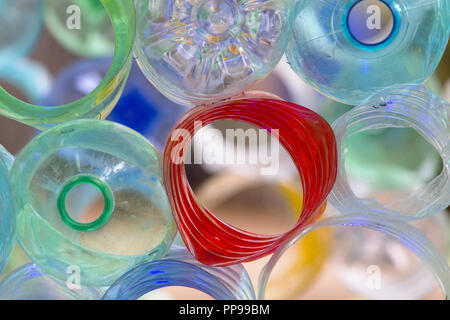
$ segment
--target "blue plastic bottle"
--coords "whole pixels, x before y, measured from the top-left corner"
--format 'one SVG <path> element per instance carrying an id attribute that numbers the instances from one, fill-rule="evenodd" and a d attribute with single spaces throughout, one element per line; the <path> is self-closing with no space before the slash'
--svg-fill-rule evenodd
<path id="1" fill-rule="evenodd" d="M 378 90 L 397 84 L 420 83 L 429 77 L 437 66 L 445 50 L 449 34 L 449 24 L 448 1 L 436 0 L 338 0 L 333 1 L 297 1 L 293 30 L 286 54 L 289 62 L 297 74 L 322 93 L 337 100 L 350 104 L 356 105 Z"/>

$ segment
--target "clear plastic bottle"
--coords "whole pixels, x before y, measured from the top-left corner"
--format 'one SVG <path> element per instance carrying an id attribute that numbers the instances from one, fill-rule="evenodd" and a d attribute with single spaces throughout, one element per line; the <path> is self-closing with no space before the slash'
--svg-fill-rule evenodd
<path id="1" fill-rule="evenodd" d="M 328 198 L 330 204 L 343 213 L 350 213 L 359 212 L 390 216 L 405 220 L 418 220 L 426 218 L 443 210 L 449 206 L 450 200 L 449 186 L 450 164 L 449 142 L 450 138 L 450 105 L 435 95 L 422 85 L 400 85 L 390 87 L 375 94 L 337 119 L 332 125 L 336 140 L 338 152 L 338 172 L 336 182 Z M 357 195 L 351 187 L 345 168 L 346 160 L 349 153 L 348 142 L 354 135 L 372 130 L 384 130 L 382 129 L 402 128 L 414 130 L 424 138 L 425 142 L 435 149 L 442 161 L 442 171 L 433 179 L 424 183 L 419 183 L 417 187 L 407 193 L 401 192 L 400 196 L 396 196 L 388 202 L 382 202 L 372 196 Z M 421 173 L 418 169 L 414 174 L 416 180 L 421 181 Z M 379 170 L 386 170 L 386 167 L 380 167 Z M 421 151 L 413 149 L 417 152 Z"/>
<path id="2" fill-rule="evenodd" d="M 47 273 L 62 280 L 67 280 L 69 269 L 78 268 L 81 286 L 107 286 L 128 270 L 138 264 L 163 257 L 167 252 L 174 238 L 176 229 L 163 183 L 159 152 L 145 138 L 134 131 L 123 126 L 109 121 L 91 120 L 77 120 L 67 122 L 47 130 L 34 138 L 19 154 L 11 170 L 11 178 L 14 189 L 18 211 L 17 234 L 19 243 L 31 259 Z"/>
<path id="3" fill-rule="evenodd" d="M 140 0 L 136 2 L 137 20 L 137 32 L 135 52 L 139 64 L 146 77 L 165 95 L 178 103 L 190 105 L 197 105 L 219 100 L 236 95 L 270 73 L 280 60 L 285 50 L 291 30 L 292 18 L 292 0 L 242 0 L 211 0 L 189 1 Z"/>
<path id="4" fill-rule="evenodd" d="M 446 46 L 449 34 L 448 5 L 446 1 L 434 0 L 346 0 L 342 1 L 297 1 L 292 36 L 286 52 L 289 63 L 299 76 L 325 95 L 346 103 L 356 105 L 377 91 L 396 84 L 420 83 L 429 77 L 438 65 Z"/>

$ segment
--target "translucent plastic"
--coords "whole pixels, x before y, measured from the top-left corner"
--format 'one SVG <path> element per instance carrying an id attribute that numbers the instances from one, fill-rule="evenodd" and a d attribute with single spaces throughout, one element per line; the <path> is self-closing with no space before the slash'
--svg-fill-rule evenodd
<path id="1" fill-rule="evenodd" d="M 254 290 L 249 277 L 245 269 L 241 264 L 220 268 L 207 266 L 200 263 L 191 256 L 188 251 L 184 248 L 174 246 L 169 253 L 164 259 L 143 264 L 129 271 L 120 278 L 108 289 L 103 297 L 104 300 L 135 300 L 147 293 L 160 288 L 172 286 L 180 286 L 193 288 L 203 292 L 217 300 L 253 300 L 255 296 Z"/>
<path id="2" fill-rule="evenodd" d="M 203 128 L 194 137 L 192 141 L 193 151 L 202 149 L 202 145 L 209 149 L 206 153 L 214 155 L 207 163 L 202 164 L 202 168 L 205 172 L 214 174 L 225 170 L 231 172 L 251 178 L 258 176 L 263 179 L 272 180 L 285 181 L 290 179 L 297 174 L 297 170 L 293 164 L 291 158 L 284 148 L 279 145 L 279 142 L 274 140 L 270 142 L 270 148 L 279 150 L 278 157 L 277 171 L 276 175 L 262 175 L 261 172 L 275 166 L 274 162 L 256 161 L 258 163 L 232 163 L 232 160 L 237 154 L 255 158 L 259 157 L 260 148 L 263 144 L 267 136 L 258 136 L 256 143 L 246 143 L 250 141 L 238 139 L 235 141 L 232 139 L 228 139 L 226 130 L 232 128 L 235 130 L 243 129 L 245 131 L 253 128 L 247 124 L 237 121 L 226 121 L 225 127 L 223 122 L 219 122 Z M 225 100 L 230 101 L 247 98 L 264 98 L 278 100 L 284 100 L 274 94 L 269 92 L 257 90 L 249 90 Z M 211 143 L 212 136 L 217 143 Z M 236 151 L 231 153 L 226 152 L 231 149 Z M 225 161 L 220 160 L 225 158 Z"/>
<path id="3" fill-rule="evenodd" d="M 407 129 L 389 128 L 370 132 L 352 136 L 348 141 L 347 145 L 350 151 L 345 161 L 345 168 L 350 181 L 355 180 L 359 184 L 363 184 L 373 191 L 378 192 L 384 192 L 396 189 L 401 191 L 410 190 L 417 186 L 424 184 L 433 178 L 440 170 L 442 166 L 442 161 L 438 152 L 412 128 Z"/>
<path id="4" fill-rule="evenodd" d="M 266 290 L 267 299 L 291 299 L 300 295 L 313 285 L 319 276 L 324 264 L 329 262 L 333 239 L 331 232 L 328 230 L 322 230 L 307 235 L 292 246 L 293 253 L 289 262 L 284 263 L 283 268 L 278 269 L 272 276 L 268 282 Z M 290 183 L 279 184 L 278 188 L 282 193 L 295 212 L 301 212 L 303 201 L 301 193 Z"/>
<path id="5" fill-rule="evenodd" d="M 41 33 L 43 4 L 43 0 L 0 0 L 0 70 L 14 61 L 25 56 L 31 51 Z"/>
<path id="6" fill-rule="evenodd" d="M 0 275 L 2 273 L 10 255 L 15 240 L 16 222 L 16 210 L 10 178 L 10 169 L 14 160 L 13 156 L 5 149 L 0 144 Z"/>
<path id="7" fill-rule="evenodd" d="M 346 141 L 348 151 L 345 160 L 345 169 L 351 188 L 358 186 L 355 190 L 359 195 L 372 193 L 409 192 L 416 187 L 429 181 L 439 173 L 442 167 L 442 160 L 438 152 L 418 132 L 411 128 L 394 128 L 375 129 L 359 132 L 350 136 Z M 317 112 L 331 124 L 345 113 L 351 110 L 353 106 L 343 104 L 331 99 L 327 99 L 318 107 Z M 433 92 L 439 91 L 440 84 L 437 79 L 432 79 Z"/>
<path id="8" fill-rule="evenodd" d="M 438 0 L 387 0 L 383 1 L 363 0 L 368 4 L 367 11 L 354 12 L 353 7 L 361 2 L 357 0 L 347 0 L 343 1 L 297 1 L 292 35 L 286 53 L 289 62 L 299 76 L 325 95 L 346 103 L 355 105 L 361 103 L 369 95 L 386 87 L 398 84 L 419 83 L 428 78 L 437 67 L 445 49 L 449 37 L 448 28 L 449 22 L 446 16 L 446 1 Z M 358 33 L 365 31 L 370 33 L 380 28 L 380 32 L 389 27 L 389 21 L 394 27 L 381 34 L 375 34 L 371 41 L 379 41 L 370 45 L 359 41 L 368 41 Z M 373 5 L 379 8 L 379 12 L 373 10 Z M 354 19 L 356 26 L 351 24 Z M 382 9 L 387 5 L 389 9 Z M 353 12 L 356 16 L 349 16 Z"/>
<path id="9" fill-rule="evenodd" d="M 101 0 L 45 0 L 46 4 L 45 9 L 45 21 L 47 28 L 62 46 L 76 55 L 90 57 L 100 57 L 110 55 L 113 51 L 115 42 L 113 28 L 108 13 L 104 8 Z"/>
<path id="10" fill-rule="evenodd" d="M 219 100 L 236 95 L 270 73 L 280 60 L 285 50 L 291 30 L 292 16 L 292 0 L 259 0 L 255 1 L 219 0 L 177 1 L 169 2 L 162 0 L 140 0 L 136 2 L 137 18 L 137 34 L 135 52 L 139 65 L 146 76 L 164 95 L 181 104 L 197 105 Z"/>
<path id="11" fill-rule="evenodd" d="M 386 89 L 369 98 L 359 106 L 346 113 L 332 124 L 334 130 L 338 147 L 339 159 L 337 181 L 328 199 L 332 205 L 342 213 L 370 213 L 378 215 L 386 215 L 400 219 L 409 220 L 422 219 L 444 210 L 450 203 L 450 131 L 449 126 L 450 106 L 421 85 L 412 85 L 408 86 L 397 86 Z M 427 184 L 400 198 L 388 205 L 383 205 L 374 199 L 360 199 L 353 192 L 349 185 L 344 166 L 347 151 L 346 146 L 346 140 L 349 136 L 367 130 L 385 128 L 413 128 L 428 142 L 435 148 L 442 158 L 443 170 L 439 175 Z"/>
<path id="12" fill-rule="evenodd" d="M 445 18 L 445 13 L 447 13 L 446 18 L 446 22 L 444 19 L 444 23 L 447 27 L 447 31 L 450 35 L 450 1 L 448 0 L 443 0 L 443 13 Z"/>
<path id="13" fill-rule="evenodd" d="M 288 180 L 297 174 L 297 170 L 293 164 L 291 158 L 284 148 L 281 147 L 278 141 L 274 140 L 270 141 L 270 148 L 279 150 L 277 158 L 278 158 L 277 170 L 276 175 L 264 175 L 260 173 L 276 165 L 273 161 L 268 164 L 260 159 L 257 163 L 249 163 L 241 162 L 237 164 L 231 160 L 238 155 L 244 155 L 249 158 L 259 158 L 260 148 L 264 143 L 264 139 L 269 138 L 266 136 L 259 136 L 256 143 L 247 143 L 250 141 L 238 139 L 235 141 L 232 139 L 228 139 L 226 130 L 231 128 L 235 130 L 243 129 L 245 131 L 249 129 L 254 129 L 250 125 L 237 121 L 226 121 L 225 127 L 223 122 L 219 122 L 202 128 L 194 137 L 192 141 L 192 151 L 201 150 L 206 145 L 208 150 L 207 153 L 212 155 L 210 160 L 202 164 L 202 169 L 207 173 L 213 174 L 224 171 L 234 172 L 238 175 L 245 176 L 249 178 L 259 177 L 271 181 L 275 179 L 281 182 Z M 223 101 L 230 101 L 251 98 L 264 98 L 278 100 L 284 100 L 274 94 L 266 91 L 256 90 L 248 90 Z M 226 152 L 231 149 L 236 151 L 231 153 Z M 213 138 L 215 143 L 211 143 Z"/>
<path id="14" fill-rule="evenodd" d="M 44 271 L 60 279 L 66 279 L 68 268 L 74 265 L 81 269 L 81 284 L 89 286 L 108 286 L 126 271 L 140 263 L 160 258 L 166 254 L 174 238 L 176 229 L 162 180 L 160 154 L 144 137 L 129 129 L 113 122 L 96 120 L 75 120 L 49 129 L 34 138 L 18 155 L 11 172 L 18 210 L 18 239 L 20 244 L 33 261 L 42 267 Z"/>
<path id="15" fill-rule="evenodd" d="M 104 291 L 102 289 L 77 286 L 71 283 L 68 284 L 74 286 L 70 290 L 66 282 L 45 274 L 36 264 L 28 263 L 13 271 L 4 279 L 0 283 L 0 300 L 99 300 L 102 296 Z M 67 277 L 71 276 L 68 273 Z"/>
<path id="16" fill-rule="evenodd" d="M 261 219 L 257 222 L 251 222 L 257 225 L 264 225 L 264 229 L 274 230 L 280 226 L 284 226 L 296 219 L 301 211 L 303 199 L 297 184 L 292 182 L 267 181 L 256 178 L 252 179 L 226 171 L 221 174 L 217 174 L 202 183 L 195 191 L 198 197 L 206 207 L 214 211 L 219 210 L 231 214 L 242 223 L 250 226 L 249 217 L 256 216 Z M 324 264 L 329 262 L 329 258 L 332 245 L 332 235 L 327 229 L 309 235 L 300 241 L 294 246 L 289 260 L 276 270 L 269 281 L 266 294 L 269 299 L 289 299 L 297 297 L 311 286 L 317 279 Z M 268 220 L 266 215 L 273 211 L 273 219 Z M 270 208 L 260 210 L 269 203 Z M 261 200 L 261 204 L 254 202 Z M 227 206 L 231 203 L 231 209 Z M 228 209 L 223 211 L 224 207 Z"/>
<path id="17" fill-rule="evenodd" d="M 249 98 L 230 101 L 210 106 L 196 107 L 184 115 L 175 126 L 166 144 L 164 155 L 164 180 L 178 229 L 189 250 L 200 262 L 210 265 L 227 265 L 254 260 L 269 254 L 276 249 L 280 242 L 291 233 L 318 218 L 321 212 L 320 207 L 325 208 L 324 202 L 335 181 L 337 158 L 334 134 L 327 122 L 317 114 L 310 110 L 294 104 L 282 101 L 262 98 Z M 218 219 L 206 208 L 198 202 L 187 181 L 185 169 L 185 154 L 194 133 L 202 127 L 220 120 L 234 120 L 246 122 L 264 130 L 275 136 L 289 153 L 299 172 L 303 190 L 304 204 L 297 223 L 293 229 L 285 234 L 277 235 L 264 235 L 254 234 L 234 227 Z"/>
<path id="18" fill-rule="evenodd" d="M 436 247 L 421 232 L 405 222 L 388 218 L 383 216 L 378 216 L 367 214 L 348 214 L 329 218 L 315 223 L 300 230 L 285 240 L 274 253 L 261 272 L 258 285 L 258 299 L 264 299 L 267 282 L 274 267 L 282 255 L 287 249 L 305 236 L 315 231 L 327 227 L 338 227 L 364 229 L 368 229 L 380 232 L 392 238 L 406 247 L 414 253 L 432 272 L 441 288 L 444 298 L 448 299 L 448 294 L 450 287 L 450 269 L 444 258 Z"/>
<path id="19" fill-rule="evenodd" d="M 122 0 L 112 1 L 100 0 L 103 4 L 108 12 L 114 28 L 115 38 L 115 48 L 114 55 L 111 66 L 103 79 L 97 87 L 87 95 L 77 101 L 62 105 L 56 106 L 43 106 L 28 104 L 16 98 L 9 94 L 0 86 L 0 114 L 31 126 L 42 129 L 70 120 L 81 118 L 92 118 L 103 119 L 109 114 L 119 98 L 131 67 L 132 56 L 131 52 L 135 36 L 135 12 L 134 5 L 132 0 Z"/>
<path id="20" fill-rule="evenodd" d="M 117 122 L 137 131 L 149 139 L 159 150 L 163 149 L 166 140 L 171 128 L 186 110 L 186 108 L 175 103 L 165 97 L 150 84 L 145 78 L 135 63 L 133 63 L 130 73 L 122 94 L 116 106 L 107 119 Z M 100 79 L 104 78 L 111 63 L 111 59 L 105 58 L 100 59 L 86 59 L 71 65 L 59 73 L 55 79 L 54 84 L 50 93 L 45 102 L 50 105 L 59 105 L 77 100 L 88 94 L 92 88 Z"/>
<path id="21" fill-rule="evenodd" d="M 335 251 L 331 262 L 335 267 L 340 280 L 362 297 L 376 299 L 422 299 L 432 293 L 436 283 L 432 273 L 428 272 L 428 267 L 421 260 L 416 258 L 412 251 L 398 243 L 398 241 L 383 233 L 361 228 L 341 228 L 332 228 L 334 232 Z M 445 254 L 450 247 L 447 240 L 450 229 L 446 212 L 441 212 L 429 218 L 418 222 L 412 225 L 423 233 L 441 253 Z M 376 291 L 373 286 L 367 285 L 367 278 L 377 269 L 381 272 L 381 282 Z"/>

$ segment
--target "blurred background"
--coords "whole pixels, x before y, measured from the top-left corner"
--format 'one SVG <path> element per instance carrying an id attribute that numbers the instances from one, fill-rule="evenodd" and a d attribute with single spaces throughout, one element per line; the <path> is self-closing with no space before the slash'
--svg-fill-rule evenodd
<path id="1" fill-rule="evenodd" d="M 285 253 L 272 274 L 266 297 L 278 299 L 367 299 L 385 298 L 438 299 L 442 296 L 435 280 L 422 262 L 400 244 L 374 231 L 352 230 L 341 228 L 331 228 L 316 231 L 293 246 Z M 16 97 L 33 104 L 58 105 L 74 101 L 92 91 L 98 84 L 108 69 L 114 48 L 112 27 L 100 6 L 91 22 L 79 32 L 82 40 L 77 48 L 64 42 L 64 35 L 58 34 L 56 21 L 46 19 L 35 45 L 29 55 L 0 70 L 0 85 Z M 285 232 L 294 226 L 301 206 L 301 186 L 297 172 L 289 156 L 283 151 L 279 175 L 269 178 L 261 176 L 257 165 L 188 165 L 188 178 L 198 198 L 220 218 L 236 226 L 252 232 L 276 234 Z M 433 179 L 442 170 L 442 161 L 437 153 L 420 135 L 409 129 L 393 129 L 380 132 L 369 132 L 349 138 L 349 155 L 346 162 L 346 170 L 354 192 L 360 197 L 374 197 L 383 202 L 388 203 Z M 108 119 L 124 124 L 143 134 L 162 152 L 165 140 L 176 121 L 190 107 L 177 105 L 164 97 L 147 81 L 134 61 L 131 73 L 122 97 Z M 274 94 L 285 100 L 299 104 L 318 112 L 330 123 L 353 107 L 335 102 L 313 90 L 294 73 L 284 59 L 270 75 L 250 89 Z M 39 132 L 35 129 L 0 116 L 0 142 L 11 154 L 16 154 Z M 432 218 L 413 223 L 431 239 L 447 258 L 450 254 L 448 234 L 449 214 L 447 210 Z M 445 55 L 435 73 L 426 83 L 429 88 L 448 102 L 450 101 L 450 50 L 448 46 Z M 208 297 L 194 290 L 183 288 L 165 288 L 147 295 L 148 299 L 195 299 Z M 28 260 L 20 248 L 16 246 L 4 276 Z M 245 265 L 255 286 L 260 270 L 269 257 Z M 230 121 L 223 121 L 213 125 L 220 130 L 231 128 L 250 128 L 246 124 Z M 336 214 L 329 205 L 324 216 Z M 82 48 L 83 44 L 97 43 L 94 47 Z M 195 139 L 190 148 L 196 148 Z M 4 25 L 0 22 L 0 28 L 9 28 Z M 178 237 L 176 243 L 183 245 Z"/>

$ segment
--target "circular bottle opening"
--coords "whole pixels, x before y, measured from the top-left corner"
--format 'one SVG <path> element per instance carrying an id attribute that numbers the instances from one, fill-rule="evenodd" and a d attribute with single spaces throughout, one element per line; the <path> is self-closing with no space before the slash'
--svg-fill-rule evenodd
<path id="1" fill-rule="evenodd" d="M 302 187 L 300 178 L 292 158 L 279 141 L 265 130 L 245 122 L 233 120 L 219 120 L 198 130 L 194 135 L 184 159 L 188 179 L 198 200 L 211 212 L 218 218 L 232 226 L 254 233 L 268 235 L 277 235 L 286 233 L 295 227 L 302 209 Z M 283 188 L 287 182 L 290 187 Z"/>
<path id="2" fill-rule="evenodd" d="M 69 180 L 64 186 L 61 191 L 57 201 L 58 210 L 64 223 L 73 229 L 80 231 L 93 231 L 103 226 L 108 220 L 114 210 L 114 199 L 111 190 L 104 182 L 97 178 L 90 176 L 81 175 Z"/>
<path id="3" fill-rule="evenodd" d="M 97 69 L 90 69 L 89 72 L 73 66 L 85 58 L 113 58 L 115 47 L 115 37 L 113 25 L 108 12 L 100 0 L 41 0 L 37 1 L 17 1 L 17 4 L 7 5 L 6 9 L 11 12 L 8 19 L 0 19 L 0 29 L 16 31 L 11 33 L 21 35 L 42 28 L 41 34 L 36 34 L 33 39 L 27 40 L 34 44 L 28 56 L 55 77 L 57 81 L 51 85 L 53 89 L 48 97 L 47 92 L 36 101 L 24 99 L 14 91 L 7 87 L 2 88 L 14 97 L 24 102 L 52 107 L 59 106 L 75 102 L 88 95 L 98 87 L 111 66 L 111 61 L 105 62 L 106 65 L 99 65 Z M 41 7 L 32 3 L 42 3 L 45 8 L 44 13 L 34 7 Z M 41 26 L 39 22 L 42 15 L 45 21 L 45 27 Z M 14 39 L 10 39 L 9 43 L 14 43 Z M 25 75 L 17 75 L 19 79 Z"/>
<path id="4" fill-rule="evenodd" d="M 398 28 L 400 24 L 400 15 L 395 6 L 391 6 L 388 2 L 380 0 L 361 0 L 352 4 L 344 16 L 343 27 L 344 34 L 351 44 L 364 50 L 377 50 L 385 47 L 392 42 L 398 32 Z"/>

